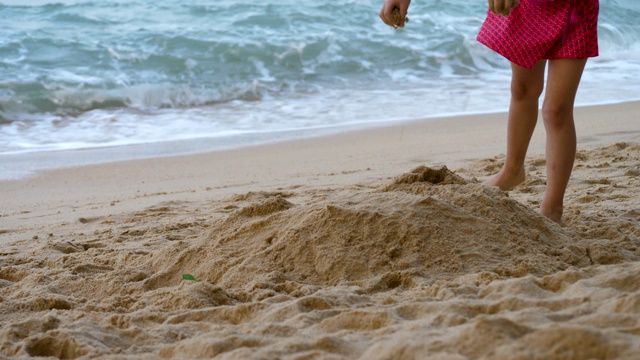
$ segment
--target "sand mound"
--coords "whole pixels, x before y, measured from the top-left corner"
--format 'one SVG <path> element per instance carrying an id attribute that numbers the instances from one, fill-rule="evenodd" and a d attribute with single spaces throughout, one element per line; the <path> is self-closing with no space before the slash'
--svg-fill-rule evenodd
<path id="1" fill-rule="evenodd" d="M 37 240 L 30 235 L 0 258 L 0 358 L 25 358 L 34 357 L 127 359 L 131 358 L 220 359 L 274 358 L 383 359 L 550 359 L 595 358 L 636 359 L 640 349 L 640 262 L 639 178 L 634 171 L 640 164 L 640 146 L 617 144 L 610 147 L 580 152 L 567 202 L 567 228 L 561 228 L 535 213 L 544 185 L 544 162 L 537 158 L 528 163 L 528 181 L 509 194 L 461 178 L 445 168 L 420 167 L 393 180 L 336 188 L 298 187 L 238 194 L 221 200 L 196 202 L 168 201 L 133 213 L 87 218 L 72 214 L 73 224 L 65 224 Z M 464 177 L 484 176 L 487 161 L 482 161 Z M 194 274 L 200 281 L 183 280 L 184 273 Z"/>
<path id="2" fill-rule="evenodd" d="M 152 261 L 170 273 L 190 272 L 204 280 L 228 288 L 244 288 L 248 283 L 253 287 L 268 273 L 280 283 L 293 282 L 288 291 L 300 290 L 300 285 L 332 286 L 337 285 L 356 285 L 385 290 L 400 286 L 408 287 L 476 272 L 489 271 L 505 276 L 546 275 L 566 268 L 570 265 L 589 263 L 585 253 L 572 249 L 570 239 L 561 229 L 498 190 L 465 181 L 445 168 L 435 169 L 421 167 L 397 178 L 393 183 L 372 191 L 366 190 L 326 197 L 321 200 L 293 204 L 277 193 L 270 194 L 235 211 L 204 234 L 196 244 L 176 254 L 174 248 L 157 254 Z"/>

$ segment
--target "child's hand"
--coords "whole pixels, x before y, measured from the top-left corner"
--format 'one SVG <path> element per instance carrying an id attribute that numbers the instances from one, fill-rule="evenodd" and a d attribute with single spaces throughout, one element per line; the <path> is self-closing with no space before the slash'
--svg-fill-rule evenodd
<path id="1" fill-rule="evenodd" d="M 499 14 L 505 16 L 509 16 L 512 9 L 518 6 L 521 0 L 488 0 L 489 10 L 493 13 L 497 15 Z"/>
<path id="2" fill-rule="evenodd" d="M 403 27 L 408 20 L 406 16 L 411 0 L 384 0 L 382 8 L 379 14 L 380 17 L 384 23 L 395 28 L 399 27 Z"/>

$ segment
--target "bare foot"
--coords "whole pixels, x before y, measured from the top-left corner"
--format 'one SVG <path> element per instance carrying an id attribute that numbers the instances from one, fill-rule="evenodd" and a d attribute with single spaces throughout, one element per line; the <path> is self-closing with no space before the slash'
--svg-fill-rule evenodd
<path id="1" fill-rule="evenodd" d="M 495 186 L 505 191 L 511 190 L 520 184 L 525 181 L 525 172 L 523 168 L 515 172 L 507 170 L 503 167 L 499 172 L 490 178 L 485 181 L 484 184 L 490 186 Z"/>
<path id="2" fill-rule="evenodd" d="M 561 206 L 559 209 L 549 208 L 547 208 L 543 202 L 541 205 L 540 210 L 540 214 L 553 221 L 561 226 L 565 226 L 562 220 L 562 216 L 563 210 Z"/>

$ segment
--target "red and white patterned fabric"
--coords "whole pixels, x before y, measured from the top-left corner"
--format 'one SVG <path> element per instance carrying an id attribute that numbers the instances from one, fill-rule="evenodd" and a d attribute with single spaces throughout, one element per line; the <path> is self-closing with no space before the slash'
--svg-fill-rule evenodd
<path id="1" fill-rule="evenodd" d="M 519 6 L 513 9 L 508 17 L 489 12 L 477 36 L 477 40 L 519 66 L 531 69 L 540 59 L 560 59 L 564 58 L 579 59 L 598 56 L 597 24 L 599 9 L 599 0 L 522 0 Z"/>

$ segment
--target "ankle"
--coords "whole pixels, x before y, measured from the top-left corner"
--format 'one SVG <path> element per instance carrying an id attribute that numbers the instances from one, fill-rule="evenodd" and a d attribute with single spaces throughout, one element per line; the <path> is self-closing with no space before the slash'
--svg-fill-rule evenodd
<path id="1" fill-rule="evenodd" d="M 558 205 L 549 205 L 543 201 L 540 206 L 540 214 L 544 216 L 562 226 L 563 226 L 562 216 L 563 214 L 563 208 L 562 204 Z"/>
<path id="2" fill-rule="evenodd" d="M 485 181 L 484 184 L 490 186 L 494 186 L 500 188 L 501 190 L 508 191 L 513 189 L 523 182 L 524 182 L 525 178 L 525 173 L 523 167 L 519 169 L 509 168 L 507 166 L 503 166 L 501 170 L 490 178 Z"/>
<path id="3" fill-rule="evenodd" d="M 525 174 L 524 164 L 512 165 L 505 163 L 502 168 L 501 171 L 504 175 L 514 178 L 518 178 L 520 177 L 524 178 Z"/>

